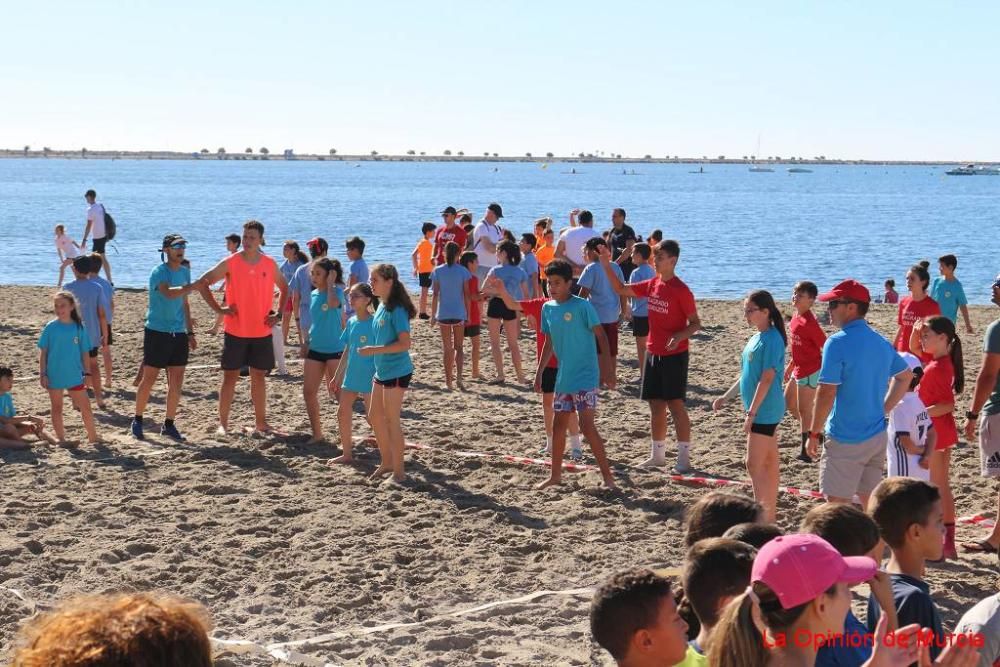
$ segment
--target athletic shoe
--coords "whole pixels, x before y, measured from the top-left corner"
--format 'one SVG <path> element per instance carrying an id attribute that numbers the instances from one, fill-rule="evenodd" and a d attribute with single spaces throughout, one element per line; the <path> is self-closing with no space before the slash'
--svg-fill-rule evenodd
<path id="1" fill-rule="evenodd" d="M 583 453 L 582 449 L 578 448 L 572 448 L 570 452 L 570 459 L 574 461 L 583 461 Z"/>
<path id="2" fill-rule="evenodd" d="M 138 440 L 144 440 L 144 434 L 142 421 L 135 418 L 133 418 L 130 429 L 132 437 Z"/>
<path id="3" fill-rule="evenodd" d="M 186 439 L 179 432 L 175 425 L 165 425 L 161 428 L 160 435 L 165 436 L 177 442 L 184 442 Z"/>

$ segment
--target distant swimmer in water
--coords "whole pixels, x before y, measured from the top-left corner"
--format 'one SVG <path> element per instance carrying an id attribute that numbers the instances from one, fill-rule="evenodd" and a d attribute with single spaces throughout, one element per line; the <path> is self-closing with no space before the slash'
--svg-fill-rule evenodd
<path id="1" fill-rule="evenodd" d="M 572 168 L 570 173 L 572 174 L 576 174 L 576 172 L 575 168 Z"/>

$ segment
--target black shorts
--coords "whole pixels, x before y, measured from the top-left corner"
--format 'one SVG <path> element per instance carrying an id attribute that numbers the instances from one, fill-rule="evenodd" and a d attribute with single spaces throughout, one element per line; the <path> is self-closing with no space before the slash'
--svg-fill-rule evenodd
<path id="1" fill-rule="evenodd" d="M 338 360 L 342 358 L 344 352 L 324 353 L 310 349 L 307 354 L 306 359 L 322 363 L 332 360 Z"/>
<path id="2" fill-rule="evenodd" d="M 419 273 L 418 276 L 418 283 L 421 288 L 427 288 L 431 287 L 432 283 L 431 277 L 431 273 Z"/>
<path id="3" fill-rule="evenodd" d="M 640 395 L 641 400 L 660 400 L 664 401 L 681 400 L 686 400 L 689 359 L 688 350 L 678 354 L 667 356 L 647 354 Z"/>
<path id="4" fill-rule="evenodd" d="M 99 354 L 100 350 L 100 347 L 96 347 L 89 350 L 88 354 L 90 358 L 97 358 Z"/>
<path id="5" fill-rule="evenodd" d="M 481 336 L 481 325 L 467 325 L 464 329 L 464 337 L 468 338 L 477 337 Z"/>
<path id="6" fill-rule="evenodd" d="M 144 330 L 143 347 L 143 365 L 159 369 L 171 367 L 182 367 L 188 365 L 189 355 L 189 338 L 187 333 L 178 333 L 174 334 L 147 329 Z"/>
<path id="7" fill-rule="evenodd" d="M 460 324 L 465 320 L 458 319 L 454 319 L 448 318 L 450 319 L 441 319 L 437 320 L 438 323 L 443 325 L 452 326 Z"/>
<path id="8" fill-rule="evenodd" d="M 556 367 L 547 367 L 543 369 L 541 385 L 543 395 L 544 394 L 550 394 L 555 392 L 555 386 L 558 370 Z"/>
<path id="9" fill-rule="evenodd" d="M 412 373 L 400 377 L 382 381 L 376 378 L 374 379 L 374 383 L 387 388 L 396 388 L 407 389 L 409 386 L 412 379 Z"/>
<path id="10" fill-rule="evenodd" d="M 769 424 L 763 424 L 753 423 L 751 426 L 751 433 L 760 434 L 766 436 L 774 436 L 778 425 L 777 423 Z"/>
<path id="11" fill-rule="evenodd" d="M 649 333 L 649 321 L 648 317 L 633 316 L 632 325 L 633 336 L 637 338 L 642 337 L 647 337 Z"/>
<path id="12" fill-rule="evenodd" d="M 96 238 L 92 239 L 92 252 L 97 253 L 103 255 L 105 254 L 105 248 L 107 241 L 106 236 L 101 238 Z"/>
<path id="13" fill-rule="evenodd" d="M 501 319 L 504 321 L 511 321 L 517 319 L 517 312 L 506 307 L 504 301 L 498 297 L 494 297 L 489 300 L 487 311 L 487 317 L 495 319 Z"/>
<path id="14" fill-rule="evenodd" d="M 240 337 L 225 333 L 221 362 L 222 369 L 228 371 L 239 370 L 245 366 L 258 370 L 269 371 L 273 369 L 275 364 L 272 336 L 253 338 Z"/>

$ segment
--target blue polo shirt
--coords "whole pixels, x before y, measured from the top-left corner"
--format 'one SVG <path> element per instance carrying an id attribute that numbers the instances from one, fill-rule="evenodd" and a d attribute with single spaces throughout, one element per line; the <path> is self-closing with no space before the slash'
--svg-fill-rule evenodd
<path id="1" fill-rule="evenodd" d="M 824 345 L 819 381 L 822 384 L 838 385 L 836 397 L 826 424 L 826 431 L 829 437 L 842 444 L 858 444 L 884 431 L 887 425 L 884 408 L 884 403 L 890 378 L 908 369 L 907 364 L 886 339 L 874 330 L 861 318 L 847 324 L 838 332 L 830 336 Z"/>
<path id="2" fill-rule="evenodd" d="M 600 374 L 594 328 L 601 323 L 597 312 L 591 303 L 577 296 L 572 296 L 564 303 L 551 300 L 543 304 L 541 315 L 541 331 L 550 338 L 555 355 L 560 360 L 555 385 L 556 394 L 573 393 L 598 389 Z"/>
<path id="3" fill-rule="evenodd" d="M 588 299 L 597 311 L 601 323 L 609 324 L 618 322 L 620 311 L 620 298 L 613 288 L 601 263 L 595 261 L 587 265 L 583 270 L 578 281 L 578 286 L 589 290 Z M 611 268 L 620 282 L 624 284 L 625 280 L 620 267 L 612 262 Z"/>
<path id="4" fill-rule="evenodd" d="M 742 352 L 741 361 L 740 391 L 745 411 L 749 410 L 762 375 L 768 369 L 774 370 L 776 374 L 763 401 L 759 406 L 754 420 L 755 424 L 779 424 L 785 414 L 785 403 L 781 380 L 785 357 L 785 342 L 777 328 L 771 326 L 767 330 L 753 334 Z"/>
<path id="5" fill-rule="evenodd" d="M 83 321 L 87 334 L 87 339 L 89 343 L 89 349 L 95 349 L 101 346 L 102 333 L 99 321 L 98 309 L 103 307 L 106 317 L 110 309 L 110 302 L 107 301 L 105 293 L 98 283 L 88 279 L 77 279 L 65 285 L 65 289 L 71 292 L 76 299 L 78 312 Z"/>
<path id="6" fill-rule="evenodd" d="M 968 303 L 962 284 L 957 279 L 949 281 L 941 277 L 934 277 L 930 289 L 930 295 L 938 304 L 942 315 L 948 318 L 953 322 L 957 321 L 959 307 Z"/>
<path id="7" fill-rule="evenodd" d="M 311 278 L 311 263 L 306 263 L 296 269 L 292 281 L 288 287 L 293 291 L 298 293 L 300 298 L 298 318 L 299 316 L 299 328 L 303 331 L 308 331 L 312 323 L 312 319 L 310 311 L 311 298 L 311 294 L 314 288 Z"/>

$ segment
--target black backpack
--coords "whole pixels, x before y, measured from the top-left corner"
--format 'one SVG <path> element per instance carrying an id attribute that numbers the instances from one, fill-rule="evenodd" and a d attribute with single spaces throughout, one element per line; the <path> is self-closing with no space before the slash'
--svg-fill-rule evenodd
<path id="1" fill-rule="evenodd" d="M 112 216 L 105 210 L 104 216 L 105 228 L 105 238 L 109 241 L 114 240 L 116 235 L 116 223 Z"/>

